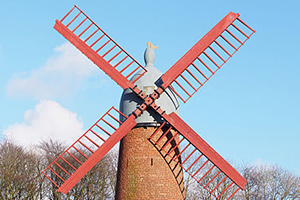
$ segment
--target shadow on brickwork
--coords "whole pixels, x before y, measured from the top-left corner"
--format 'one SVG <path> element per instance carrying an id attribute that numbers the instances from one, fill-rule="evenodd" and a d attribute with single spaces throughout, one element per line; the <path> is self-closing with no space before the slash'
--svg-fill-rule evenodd
<path id="1" fill-rule="evenodd" d="M 157 128 L 148 140 L 150 141 L 153 146 L 157 149 L 169 167 L 176 181 L 183 198 L 184 199 L 186 199 L 185 189 L 184 184 L 183 171 L 181 165 L 182 161 L 180 152 L 179 139 L 179 134 L 173 129 L 172 129 L 167 125 L 163 125 Z"/>

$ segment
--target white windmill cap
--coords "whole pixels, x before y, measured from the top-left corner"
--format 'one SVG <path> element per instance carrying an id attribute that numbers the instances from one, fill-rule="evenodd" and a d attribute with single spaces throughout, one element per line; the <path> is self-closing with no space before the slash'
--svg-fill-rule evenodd
<path id="1" fill-rule="evenodd" d="M 142 77 L 138 79 L 135 83 L 139 89 L 143 91 L 147 95 L 152 94 L 157 87 L 155 83 L 160 77 L 163 73 L 161 71 L 154 67 L 154 61 L 155 57 L 154 50 L 155 47 L 151 44 L 149 46 L 147 42 L 148 47 L 145 51 L 144 58 L 146 65 L 145 67 L 147 71 Z M 122 94 L 120 102 L 120 111 L 128 116 L 138 108 L 143 102 L 131 89 L 126 89 Z M 161 94 L 159 98 L 155 101 L 157 105 L 161 107 L 168 114 L 172 112 L 179 114 L 179 103 L 177 98 L 175 94 L 168 88 Z M 162 117 L 158 114 L 151 108 L 149 108 L 143 112 L 141 116 L 136 119 L 137 126 L 157 126 L 163 122 Z M 140 75 L 145 71 L 141 70 L 135 74 L 131 79 L 132 80 L 136 79 Z M 125 120 L 124 117 L 120 116 L 120 120 L 123 121 Z"/>

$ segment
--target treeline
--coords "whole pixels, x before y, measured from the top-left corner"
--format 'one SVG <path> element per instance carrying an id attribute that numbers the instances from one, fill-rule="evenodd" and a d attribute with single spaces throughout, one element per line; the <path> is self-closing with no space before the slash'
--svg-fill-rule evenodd
<path id="1" fill-rule="evenodd" d="M 55 200 L 75 199 L 86 200 L 95 200 L 114 199 L 118 156 L 117 152 L 112 151 L 97 164 L 67 195 L 56 192 L 57 188 L 47 179 L 40 172 L 66 149 L 66 145 L 60 142 L 50 140 L 42 142 L 41 144 L 30 149 L 19 146 L 14 141 L 5 140 L 0 143 L 0 199 L 7 200 L 40 200 L 44 199 Z M 259 200 L 295 200 L 300 199 L 300 177 L 278 166 L 257 166 L 243 165 L 237 169 L 247 181 L 246 189 L 236 194 L 234 199 Z M 185 178 L 186 200 L 204 200 L 215 199 L 205 192 L 203 188 L 187 175 Z"/>
<path id="2" fill-rule="evenodd" d="M 5 140 L 0 143 L 0 200 L 41 200 L 45 199 L 50 200 L 63 200 L 67 199 L 82 200 L 90 200 L 113 199 L 115 191 L 115 187 L 117 167 L 117 160 L 118 156 L 113 152 L 111 152 L 105 157 L 66 195 L 56 192 L 57 188 L 43 175 L 41 173 L 47 166 L 67 148 L 67 146 L 60 142 L 49 140 L 29 149 L 18 145 L 12 141 Z"/>
<path id="3" fill-rule="evenodd" d="M 259 165 L 253 166 L 247 165 L 243 165 L 236 168 L 246 180 L 247 182 L 245 190 L 237 192 L 231 200 L 300 200 L 300 177 L 276 165 Z M 186 191 L 187 200 L 213 200 L 216 198 L 213 197 L 200 186 L 195 180 L 188 176 L 185 181 Z M 233 192 L 229 188 L 228 193 L 232 194 Z M 228 185 L 224 184 L 222 189 L 226 188 Z M 227 199 L 222 197 L 219 199 Z"/>

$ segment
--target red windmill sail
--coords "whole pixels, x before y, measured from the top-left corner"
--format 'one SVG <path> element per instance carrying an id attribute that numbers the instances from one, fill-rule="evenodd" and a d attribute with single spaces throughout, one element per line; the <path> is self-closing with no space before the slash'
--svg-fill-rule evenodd
<path id="1" fill-rule="evenodd" d="M 53 184 L 57 186 L 59 192 L 67 193 L 104 155 L 136 125 L 135 119 L 148 107 L 152 108 L 166 120 L 158 129 L 160 129 L 167 124 L 177 131 L 181 139 L 174 149 L 180 145 L 182 150 L 176 158 L 172 158 L 189 174 L 213 196 L 218 199 L 225 198 L 229 199 L 240 189 L 244 189 L 246 183 L 245 179 L 182 120 L 175 113 L 167 114 L 155 102 L 168 86 L 185 102 L 206 83 L 249 38 L 255 31 L 238 18 L 239 14 L 231 12 L 224 18 L 196 44 L 157 81 L 159 88 L 148 97 L 133 84 L 147 71 L 125 51 L 85 14 L 76 5 L 61 20 L 57 20 L 54 28 L 75 46 L 124 89 L 129 88 L 144 101 L 130 116 L 126 116 L 113 107 L 99 119 L 94 125 L 42 172 Z M 204 162 L 194 174 L 190 173 L 190 169 L 200 160 Z M 164 151 L 164 145 L 150 137 L 150 141 Z M 130 81 L 137 70 L 145 70 L 141 75 Z M 181 160 L 181 155 L 184 151 L 189 152 L 185 160 Z M 123 123 L 118 120 L 118 115 L 123 115 L 126 119 Z M 186 161 L 194 156 L 197 155 L 193 162 Z M 219 190 L 224 183 L 228 184 L 224 189 Z M 188 167 L 185 163 L 191 163 Z M 192 148 L 191 152 L 186 150 Z M 208 168 L 206 172 L 202 171 Z"/>
<path id="2" fill-rule="evenodd" d="M 202 38 L 180 59 L 161 77 L 162 87 L 166 88 L 171 85 L 173 89 L 178 96 L 184 103 L 200 89 L 232 56 L 250 37 L 255 31 L 238 18 L 239 14 L 231 12 L 226 16 Z"/>
<path id="3" fill-rule="evenodd" d="M 178 156 L 171 158 L 176 162 L 191 176 L 201 185 L 212 195 L 217 198 L 221 196 L 227 191 L 231 191 L 230 198 L 240 189 L 244 190 L 246 181 L 228 162 L 224 159 L 208 144 L 175 113 L 172 113 L 168 115 L 163 113 L 163 117 L 168 121 L 172 128 L 177 131 L 181 139 L 173 149 L 167 151 L 165 148 L 167 144 L 163 144 L 159 141 L 166 135 L 166 132 L 164 136 L 155 137 L 156 132 L 149 138 L 153 143 L 160 151 L 164 151 L 170 157 L 179 144 L 182 150 L 181 150 Z M 196 172 L 192 172 L 191 167 L 195 168 L 197 163 L 202 163 L 197 169 L 192 169 Z M 228 186 L 224 188 L 221 184 L 226 181 Z M 181 155 L 184 153 L 186 154 L 184 160 L 181 159 Z M 165 125 L 163 124 L 158 128 L 160 129 Z M 168 141 L 171 142 L 175 136 Z M 154 138 L 161 138 L 158 140 L 152 139 Z"/>
<path id="4" fill-rule="evenodd" d="M 61 20 L 56 20 L 55 29 L 60 33 L 77 48 L 91 60 L 101 69 L 107 74 L 118 84 L 124 89 L 134 87 L 134 83 L 139 77 L 131 82 L 129 80 L 137 70 L 144 69 L 145 72 L 141 74 L 141 76 L 147 71 L 141 65 L 124 50 L 109 36 L 97 25 L 84 13 L 75 5 Z"/>
<path id="5" fill-rule="evenodd" d="M 87 172 L 91 170 L 94 165 L 105 156 L 112 147 L 124 137 L 126 133 L 132 129 L 136 124 L 134 115 L 128 117 L 124 115 L 119 111 L 113 107 L 112 107 L 90 128 L 76 141 L 47 167 L 42 173 L 55 185 L 59 188 L 58 191 L 63 193 L 67 193 Z M 123 115 L 127 119 L 122 123 L 117 119 L 119 114 Z M 54 171 L 55 167 L 58 171 Z"/>

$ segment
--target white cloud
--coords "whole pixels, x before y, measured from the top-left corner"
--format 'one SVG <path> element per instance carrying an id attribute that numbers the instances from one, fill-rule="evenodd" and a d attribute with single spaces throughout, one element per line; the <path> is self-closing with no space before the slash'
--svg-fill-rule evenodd
<path id="1" fill-rule="evenodd" d="M 70 111 L 63 107 L 57 102 L 48 100 L 49 101 L 42 101 L 38 104 L 36 106 L 34 110 L 27 110 L 24 114 L 24 123 L 17 123 L 10 126 L 6 129 L 2 133 L 5 138 L 11 139 L 18 143 L 25 146 L 30 145 L 38 144 L 43 140 L 47 140 L 50 138 L 54 140 L 66 141 L 69 143 L 74 141 L 78 138 L 83 134 L 83 124 L 78 118 L 77 114 Z"/>
<path id="2" fill-rule="evenodd" d="M 9 81 L 6 88 L 7 94 L 11 97 L 22 97 L 26 96 L 33 97 L 37 99 L 51 99 L 59 97 L 64 97 L 70 95 L 74 91 L 82 86 L 84 81 L 92 76 L 99 75 L 103 74 L 103 72 L 97 68 L 94 64 L 79 51 L 69 43 L 66 43 L 54 49 L 55 54 L 50 58 L 46 61 L 45 65 L 39 68 L 35 69 L 29 73 L 15 74 L 13 78 Z M 103 78 L 101 75 L 101 79 Z"/>

